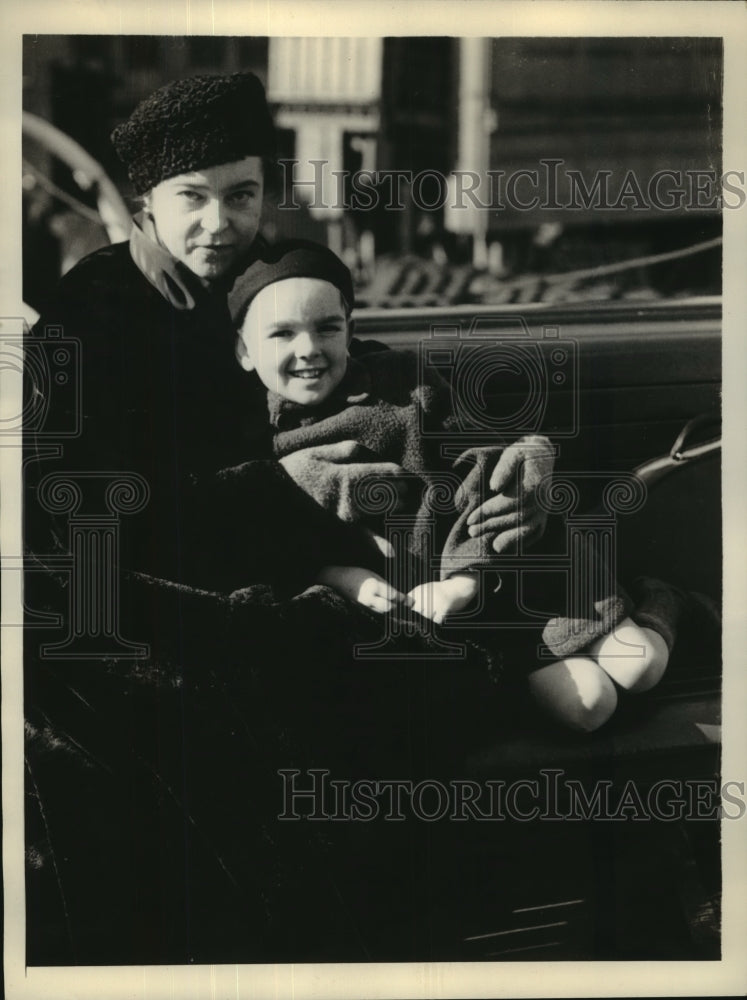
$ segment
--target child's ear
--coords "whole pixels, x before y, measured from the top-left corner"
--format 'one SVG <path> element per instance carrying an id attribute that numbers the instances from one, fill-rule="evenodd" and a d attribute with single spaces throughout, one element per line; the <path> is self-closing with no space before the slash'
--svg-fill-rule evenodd
<path id="1" fill-rule="evenodd" d="M 236 350 L 236 357 L 243 369 L 248 372 L 253 371 L 255 368 L 245 344 L 241 336 L 237 337 Z"/>

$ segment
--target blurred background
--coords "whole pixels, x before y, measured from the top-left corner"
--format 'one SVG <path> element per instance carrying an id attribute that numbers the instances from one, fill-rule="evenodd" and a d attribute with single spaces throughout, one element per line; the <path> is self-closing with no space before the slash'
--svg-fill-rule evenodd
<path id="1" fill-rule="evenodd" d="M 113 240 L 126 238 L 128 211 L 136 211 L 127 179 L 108 140 L 112 129 L 151 91 L 174 78 L 200 73 L 254 70 L 265 84 L 279 132 L 280 157 L 298 162 L 281 171 L 283 181 L 265 209 L 263 229 L 269 239 L 295 235 L 327 242 L 354 270 L 359 305 L 386 308 L 478 303 L 640 301 L 720 294 L 721 216 L 716 187 L 685 172 L 721 174 L 722 51 L 720 38 L 306 38 L 37 35 L 24 38 L 23 252 L 24 302 L 36 309 L 43 291 L 85 254 Z M 575 170 L 589 192 L 598 178 L 606 177 L 609 198 L 572 198 L 567 175 Z M 480 207 L 454 193 L 467 170 L 478 178 Z M 379 179 L 357 205 L 351 179 L 363 170 Z M 649 180 L 661 171 L 675 172 L 660 185 L 661 205 L 650 199 Z M 527 174 L 508 198 L 504 184 L 521 171 L 536 171 L 536 181 Z M 553 173 L 541 163 L 560 160 Z"/>

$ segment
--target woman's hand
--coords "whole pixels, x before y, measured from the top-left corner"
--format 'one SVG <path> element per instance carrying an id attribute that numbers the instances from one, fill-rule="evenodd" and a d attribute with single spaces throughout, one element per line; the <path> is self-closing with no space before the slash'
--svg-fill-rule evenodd
<path id="1" fill-rule="evenodd" d="M 515 552 L 520 541 L 525 544 L 542 537 L 548 514 L 537 505 L 536 494 L 539 483 L 553 474 L 555 450 L 546 437 L 535 435 L 520 439 L 505 449 L 491 476 L 489 486 L 497 494 L 486 501 L 468 517 L 469 534 L 474 537 L 488 533 L 495 535 L 492 548 L 499 553 Z"/>
<path id="2" fill-rule="evenodd" d="M 343 566 L 328 566 L 319 571 L 316 582 L 328 586 L 339 594 L 372 610 L 381 614 L 392 611 L 399 603 L 409 607 L 412 602 L 408 596 L 399 592 L 384 579 L 373 571 L 361 567 Z"/>

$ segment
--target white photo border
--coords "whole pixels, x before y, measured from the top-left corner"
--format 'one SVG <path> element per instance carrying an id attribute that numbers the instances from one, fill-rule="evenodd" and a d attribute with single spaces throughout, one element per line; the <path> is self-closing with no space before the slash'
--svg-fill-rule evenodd
<path id="1" fill-rule="evenodd" d="M 744 944 L 747 927 L 747 820 L 723 824 L 724 894 L 723 957 L 719 962 L 464 963 L 336 965 L 25 968 L 23 854 L 21 629 L 2 628 L 3 873 L 5 894 L 4 985 L 9 1000 L 149 998 L 244 1000 L 263 997 L 326 998 L 380 997 L 699 996 L 742 995 L 747 987 L 747 961 Z M 747 89 L 744 72 L 747 61 L 747 7 L 724 0 L 586 2 L 539 0 L 534 3 L 431 0 L 426 4 L 408 4 L 406 0 L 316 0 L 312 3 L 289 0 L 165 0 L 151 3 L 128 0 L 5 0 L 0 13 L 0 121 L 3 135 L 0 245 L 0 318 L 20 316 L 21 288 L 20 110 L 22 36 L 31 34 L 278 35 L 362 35 L 723 36 L 725 64 L 724 170 L 747 171 Z M 740 636 L 747 634 L 747 524 L 744 517 L 747 477 L 744 388 L 747 384 L 747 348 L 744 329 L 747 310 L 747 207 L 724 212 L 724 525 L 725 545 L 724 658 L 725 662 L 723 775 L 730 780 L 746 781 L 747 745 L 744 712 L 747 690 Z M 3 553 L 16 550 L 21 527 L 19 449 L 0 448 L 3 499 L 0 538 Z M 3 619 L 20 609 L 20 574 L 2 572 Z M 8 373 L 3 373 L 5 392 L 17 391 Z"/>

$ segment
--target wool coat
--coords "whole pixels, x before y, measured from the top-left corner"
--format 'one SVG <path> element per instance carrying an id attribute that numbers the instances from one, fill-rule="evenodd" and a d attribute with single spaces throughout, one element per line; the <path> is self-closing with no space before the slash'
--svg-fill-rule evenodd
<path id="1" fill-rule="evenodd" d="M 337 494 L 325 496 L 316 482 L 298 481 L 326 507 L 346 519 L 366 518 L 379 530 L 386 530 L 387 514 L 396 514 L 398 526 L 409 515 L 411 525 L 399 542 L 407 549 L 407 558 L 401 560 L 399 578 L 411 585 L 462 571 L 495 567 L 496 557 L 490 534 L 473 539 L 467 531 L 467 517 L 487 498 L 489 478 L 505 445 L 500 439 L 481 447 L 459 447 L 460 429 L 454 414 L 449 384 L 434 370 L 420 370 L 416 351 L 384 351 L 350 359 L 345 377 L 328 400 L 313 409 L 295 404 L 269 391 L 268 396 L 269 418 L 274 429 L 273 452 L 280 458 L 306 448 L 352 440 L 363 446 L 375 461 L 389 461 L 404 469 L 405 502 L 381 513 L 375 497 L 367 502 L 361 493 L 358 510 L 350 510 L 347 495 L 342 506 Z M 377 489 L 373 479 L 368 490 Z"/>
<path id="2" fill-rule="evenodd" d="M 374 768 L 398 774 L 418 756 L 418 729 L 406 711 L 423 679 L 402 660 L 374 672 L 351 669 L 351 647 L 380 636 L 381 619 L 313 583 L 316 568 L 331 558 L 366 560 L 369 543 L 357 527 L 343 523 L 309 498 L 274 459 L 264 397 L 237 363 L 224 289 L 206 290 L 136 227 L 130 242 L 101 249 L 76 265 L 49 295 L 26 345 L 26 432 L 24 445 L 26 802 L 28 964 L 107 964 L 368 959 L 367 937 L 350 915 L 353 862 L 317 828 L 279 822 L 280 768 L 341 765 L 365 775 Z M 464 698 L 484 706 L 488 659 L 477 654 L 448 684 L 473 686 Z M 409 633 L 399 643 L 423 658 L 431 636 Z M 391 896 L 380 911 L 363 907 L 358 919 L 385 921 Z M 417 694 L 425 725 L 430 725 L 431 695 Z M 385 712 L 390 725 L 376 725 Z"/>
<path id="3" fill-rule="evenodd" d="M 438 373 L 419 363 L 417 352 L 387 351 L 350 359 L 345 377 L 335 391 L 317 408 L 304 407 L 268 391 L 269 419 L 275 430 L 274 451 L 279 458 L 316 445 L 356 441 L 376 460 L 393 462 L 406 470 L 407 501 L 388 510 L 389 526 L 400 549 L 393 582 L 403 591 L 423 582 L 467 570 L 501 570 L 500 541 L 496 552 L 492 535 L 470 538 L 466 519 L 488 496 L 490 476 L 505 445 L 499 440 L 480 446 L 466 446 L 469 436 L 456 417 L 451 387 Z M 542 573 L 531 589 L 537 593 L 535 607 L 555 608 L 540 625 L 542 650 L 538 650 L 539 635 L 533 633 L 519 608 L 506 607 L 506 592 L 498 600 L 503 625 L 520 623 L 527 641 L 519 655 L 526 672 L 543 665 L 543 654 L 561 657 L 578 653 L 599 637 L 608 633 L 630 612 L 630 599 L 608 574 L 604 558 L 589 539 L 573 542 L 585 580 L 582 600 L 577 600 L 572 576 Z M 370 484 L 371 499 L 359 493 L 358 510 L 352 510 L 348 494 L 342 509 L 336 492 L 327 497 L 316 482 L 298 480 L 325 506 L 350 519 L 368 516 L 380 532 L 386 532 L 386 515 L 382 526 L 375 479 Z M 496 620 L 496 602 L 491 593 L 503 585 L 499 574 L 483 574 L 481 604 L 485 614 L 484 626 Z M 506 629 L 482 629 L 481 643 L 495 649 L 505 645 Z"/>

